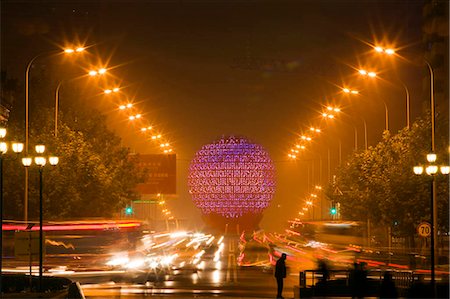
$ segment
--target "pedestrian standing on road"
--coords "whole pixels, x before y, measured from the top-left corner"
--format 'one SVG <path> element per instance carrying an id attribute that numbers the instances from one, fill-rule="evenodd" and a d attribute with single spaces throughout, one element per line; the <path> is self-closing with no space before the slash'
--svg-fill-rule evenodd
<path id="1" fill-rule="evenodd" d="M 398 298 L 398 295 L 396 287 L 392 277 L 391 273 L 387 271 L 385 271 L 383 279 L 380 288 L 379 297 L 380 299 L 393 298 Z"/>
<path id="2" fill-rule="evenodd" d="M 275 277 L 277 281 L 277 298 L 284 298 L 282 297 L 283 283 L 283 279 L 286 278 L 286 264 L 285 266 L 286 255 L 284 252 L 278 260 L 277 259 L 275 270 Z"/>

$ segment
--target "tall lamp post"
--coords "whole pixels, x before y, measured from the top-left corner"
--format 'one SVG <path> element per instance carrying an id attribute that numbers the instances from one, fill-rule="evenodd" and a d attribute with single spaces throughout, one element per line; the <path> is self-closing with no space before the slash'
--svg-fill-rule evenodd
<path id="1" fill-rule="evenodd" d="M 65 81 L 64 80 L 59 82 L 56 88 L 55 95 L 55 113 L 54 120 L 55 118 L 54 131 L 54 135 L 55 139 L 57 137 L 58 129 L 58 116 L 59 110 L 60 94 L 60 90 L 62 86 Z M 92 70 L 88 72 L 89 76 L 93 77 L 105 74 L 107 70 L 105 68 L 101 68 L 97 70 Z M 111 92 L 118 92 L 120 88 L 115 88 L 111 89 Z M 75 80 L 77 78 L 75 78 L 71 80 Z M 105 93 L 107 93 L 106 90 Z"/>
<path id="2" fill-rule="evenodd" d="M 47 158 L 41 155 L 45 152 L 45 145 L 36 145 L 35 149 L 37 156 L 34 157 L 34 162 L 39 168 L 39 292 L 43 291 L 42 283 L 43 271 L 43 246 L 44 242 L 43 233 L 43 173 L 44 167 L 47 162 Z M 26 157 L 21 159 L 23 164 L 27 169 L 31 165 L 33 161 L 33 157 Z M 49 164 L 53 166 L 57 165 L 59 161 L 59 158 L 55 156 L 50 156 L 48 159 Z"/>
<path id="3" fill-rule="evenodd" d="M 383 105 L 384 103 L 385 113 L 385 131 L 389 131 L 389 112 L 387 103 L 382 98 Z M 371 71 L 367 71 L 363 69 L 361 69 L 357 72 L 362 76 L 372 78 L 378 77 L 377 76 L 377 74 L 375 72 Z"/>
<path id="4" fill-rule="evenodd" d="M 0 186 L 0 295 L 2 290 L 2 269 L 3 247 L 3 202 L 3 156 L 8 150 L 8 143 L 2 140 L 6 137 L 7 132 L 6 128 L 0 128 Z M 19 153 L 23 151 L 24 145 L 23 143 L 12 142 L 11 147 L 14 153 Z"/>
<path id="5" fill-rule="evenodd" d="M 433 296 L 437 295 L 436 294 L 435 272 L 436 260 L 436 251 L 437 231 L 437 215 L 436 192 L 436 176 L 439 170 L 442 174 L 447 175 L 450 173 L 450 166 L 442 166 L 438 167 L 435 163 L 437 159 L 436 154 L 432 153 L 427 154 L 427 160 L 430 164 L 423 166 L 416 166 L 412 169 L 416 175 L 421 175 L 425 169 L 426 174 L 432 177 L 431 190 L 430 211 L 431 209 L 431 231 L 432 229 L 431 238 L 431 281 Z"/>
<path id="6" fill-rule="evenodd" d="M 59 53 L 69 55 L 76 53 L 80 53 L 84 52 L 85 48 L 83 47 L 78 47 L 76 48 L 67 48 L 62 51 L 60 50 L 48 51 L 37 55 L 32 58 L 28 63 L 26 68 L 25 77 L 25 154 L 28 154 L 29 146 L 29 141 L 28 143 L 29 135 L 29 80 L 31 67 L 35 60 L 41 57 L 47 56 L 51 56 Z M 28 220 L 28 168 L 25 168 L 25 176 L 24 199 L 24 221 L 27 222 Z"/>

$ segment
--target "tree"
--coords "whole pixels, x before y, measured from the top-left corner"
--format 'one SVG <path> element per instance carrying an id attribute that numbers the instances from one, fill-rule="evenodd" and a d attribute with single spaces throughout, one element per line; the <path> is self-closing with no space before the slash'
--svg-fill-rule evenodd
<path id="1" fill-rule="evenodd" d="M 418 223 L 430 217 L 430 178 L 425 176 L 416 176 L 412 170 L 415 165 L 426 163 L 426 154 L 430 152 L 431 128 L 430 120 L 418 119 L 409 129 L 405 128 L 392 136 L 388 133 L 384 133 L 382 141 L 365 151 L 355 153 L 350 158 L 338 171 L 336 183 L 343 192 L 343 196 L 338 197 L 332 194 L 332 187 L 327 188 L 327 194 L 332 200 L 339 201 L 341 206 L 341 213 L 345 218 L 364 221 L 368 219 L 385 226 L 392 227 L 395 234 L 406 236 L 412 236 Z M 448 182 L 445 178 L 437 177 L 437 183 L 438 225 L 443 229 L 448 230 L 448 208 L 449 204 L 448 189 Z M 437 126 L 436 137 L 436 144 L 437 154 L 442 163 L 448 163 L 448 155 L 446 151 L 448 147 L 448 129 L 444 126 Z M 448 119 L 438 114 L 437 123 L 448 124 Z"/>
<path id="2" fill-rule="evenodd" d="M 106 117 L 93 109 L 87 110 L 80 103 L 81 94 L 76 92 L 70 93 L 65 100 L 73 103 L 66 110 L 60 111 L 58 125 L 58 137 L 54 138 L 54 108 L 50 106 L 51 101 L 46 101 L 51 94 L 39 81 L 46 81 L 41 78 L 33 87 L 35 100 L 43 99 L 40 106 L 34 102 L 33 111 L 30 115 L 30 128 L 29 135 L 30 153 L 34 145 L 40 143 L 45 144 L 47 149 L 46 155 L 54 154 L 60 157 L 59 164 L 53 168 L 46 166 L 44 170 L 44 207 L 45 219 L 52 220 L 87 217 L 110 217 L 130 201 L 138 198 L 138 194 L 134 191 L 134 187 L 144 179 L 144 172 L 136 166 L 139 156 L 130 156 L 129 149 L 122 147 L 120 138 L 107 129 Z M 23 168 L 18 160 L 10 160 L 5 165 L 5 182 L 4 193 L 6 218 L 13 219 L 22 219 L 24 176 Z M 38 170 L 32 166 L 29 171 L 29 219 L 38 217 Z M 22 140 L 24 135 L 24 123 L 20 109 L 14 109 L 8 124 L 8 130 L 15 139 Z M 21 106 L 16 104 L 14 108 Z"/>

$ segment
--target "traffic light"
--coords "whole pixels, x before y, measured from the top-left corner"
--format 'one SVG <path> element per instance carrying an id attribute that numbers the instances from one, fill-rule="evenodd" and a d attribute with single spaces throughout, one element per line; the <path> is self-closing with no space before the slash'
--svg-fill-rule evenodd
<path id="1" fill-rule="evenodd" d="M 133 213 L 133 208 L 130 206 L 129 206 L 125 208 L 125 214 L 128 215 L 132 215 Z"/>
<path id="2" fill-rule="evenodd" d="M 332 205 L 330 209 L 330 213 L 331 215 L 335 215 L 337 214 L 337 210 L 335 202 L 332 202 Z"/>

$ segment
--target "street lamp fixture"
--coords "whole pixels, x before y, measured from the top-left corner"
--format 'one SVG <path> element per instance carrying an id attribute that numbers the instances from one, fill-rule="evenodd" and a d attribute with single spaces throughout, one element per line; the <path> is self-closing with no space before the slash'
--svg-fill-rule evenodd
<path id="1" fill-rule="evenodd" d="M 339 112 L 341 111 L 339 107 L 336 107 L 328 106 L 325 108 L 329 111 L 334 112 Z"/>
<path id="2" fill-rule="evenodd" d="M 128 104 L 124 104 L 119 106 L 119 110 L 123 110 L 132 108 L 133 106 L 133 104 L 131 103 L 126 103 Z"/>
<path id="3" fill-rule="evenodd" d="M 395 50 L 391 48 L 384 48 L 379 46 L 375 46 L 374 49 L 376 52 L 380 53 L 384 53 L 388 55 L 392 55 L 395 54 Z"/>
<path id="4" fill-rule="evenodd" d="M 36 145 L 35 148 L 36 153 L 40 154 L 44 153 L 45 149 L 45 145 L 39 144 L 40 145 Z"/>
<path id="5" fill-rule="evenodd" d="M 64 53 L 68 54 L 79 53 L 84 51 L 86 49 L 83 47 L 78 47 L 76 48 L 68 48 L 64 49 Z"/>
<path id="6" fill-rule="evenodd" d="M 300 138 L 303 140 L 307 141 L 311 141 L 313 139 L 311 137 L 304 135 L 303 134 Z"/>
<path id="7" fill-rule="evenodd" d="M 8 142 L 2 141 L 0 143 L 0 233 L 3 232 L 3 159 L 3 155 L 7 153 L 8 149 Z M 17 154 L 23 151 L 24 147 L 24 143 L 12 142 L 11 145 L 12 151 Z M 2 288 L 2 268 L 3 246 L 2 238 L 0 235 L 0 291 Z M 7 132 L 6 128 L 1 127 L 0 130 L 0 138 L 2 139 L 6 136 Z"/>
<path id="8" fill-rule="evenodd" d="M 90 70 L 88 73 L 88 75 L 93 77 L 98 75 L 102 75 L 106 73 L 108 71 L 104 68 L 101 68 L 97 70 Z"/>
<path id="9" fill-rule="evenodd" d="M 436 247 L 435 245 L 437 237 L 437 214 L 436 191 L 436 176 L 439 170 L 442 174 L 447 175 L 450 173 L 450 166 L 445 165 L 440 167 L 434 164 L 423 166 L 414 166 L 413 170 L 416 175 L 422 175 L 424 170 L 427 175 L 432 177 L 431 190 L 431 202 L 430 206 L 431 214 L 431 240 L 430 244 L 431 248 L 431 282 L 433 295 L 436 295 L 435 267 L 436 265 Z M 435 163 L 437 159 L 436 153 L 427 154 L 427 161 L 430 163 Z"/>
<path id="10" fill-rule="evenodd" d="M 43 278 L 43 248 L 44 244 L 43 229 L 43 170 L 47 162 L 47 158 L 41 156 L 45 150 L 45 145 L 36 145 L 35 150 L 38 156 L 34 157 L 34 162 L 39 168 L 39 291 L 42 292 L 43 290 L 42 280 Z M 27 168 L 32 165 L 33 157 L 26 157 L 22 159 L 22 164 Z M 55 166 L 59 163 L 59 158 L 54 156 L 48 157 L 49 165 Z"/>
<path id="11" fill-rule="evenodd" d="M 359 94 L 359 91 L 350 89 L 348 88 L 344 88 L 341 90 L 345 93 L 350 94 Z"/>
<path id="12" fill-rule="evenodd" d="M 104 92 L 106 94 L 116 93 L 119 92 L 120 88 L 116 87 L 115 88 L 109 89 L 105 89 Z"/>
<path id="13" fill-rule="evenodd" d="M 359 69 L 361 70 L 358 70 L 359 74 L 363 75 L 364 76 L 372 77 L 373 78 L 377 76 L 377 74 L 376 73 L 372 71 L 368 71 L 363 69 Z"/>
<path id="14" fill-rule="evenodd" d="M 152 130 L 152 126 L 147 126 L 149 127 L 144 127 L 140 129 L 142 130 L 140 131 L 145 132 L 149 130 Z"/>
<path id="15" fill-rule="evenodd" d="M 135 114 L 137 115 L 133 115 L 129 116 L 129 120 L 132 120 L 139 119 L 143 116 L 140 114 Z"/>

